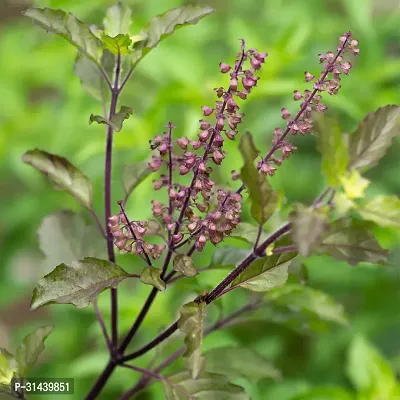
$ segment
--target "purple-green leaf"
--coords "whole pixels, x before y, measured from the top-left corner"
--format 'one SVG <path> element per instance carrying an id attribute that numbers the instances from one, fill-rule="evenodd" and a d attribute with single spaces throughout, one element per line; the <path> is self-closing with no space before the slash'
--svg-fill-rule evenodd
<path id="1" fill-rule="evenodd" d="M 36 362 L 39 356 L 45 349 L 44 342 L 53 330 L 53 326 L 42 326 L 24 338 L 22 344 L 17 348 L 16 353 L 16 358 L 18 366 L 18 375 L 25 378 L 32 367 Z"/>
<path id="2" fill-rule="evenodd" d="M 84 260 L 76 261 L 66 264 L 64 263 L 59 265 L 51 272 L 42 278 L 37 284 L 34 290 L 31 305 L 31 310 L 34 310 L 42 306 L 54 303 L 63 304 L 72 304 L 78 308 L 83 308 L 88 306 L 100 293 L 106 289 L 117 286 L 121 281 L 129 276 L 122 268 L 111 262 L 90 257 L 86 257 Z"/>
<path id="3" fill-rule="evenodd" d="M 82 22 L 70 13 L 67 13 L 61 10 L 56 10 L 48 8 L 41 9 L 37 8 L 32 8 L 23 12 L 24 15 L 32 19 L 37 24 L 43 28 L 48 32 L 54 33 L 60 35 L 76 47 L 80 52 L 84 54 L 95 62 L 100 65 L 103 50 L 102 47 L 101 42 L 92 32 L 88 24 Z"/>
<path id="4" fill-rule="evenodd" d="M 173 269 L 178 272 L 180 272 L 184 275 L 188 277 L 192 277 L 197 275 L 198 273 L 194 264 L 192 258 L 184 254 L 180 254 L 176 255 L 173 261 Z"/>
<path id="5" fill-rule="evenodd" d="M 101 37 L 105 48 L 115 55 L 125 55 L 131 53 L 130 47 L 132 43 L 131 38 L 127 35 L 120 34 L 114 37 L 103 34 Z"/>
<path id="6" fill-rule="evenodd" d="M 332 187 L 337 187 L 340 183 L 340 177 L 344 175 L 346 171 L 348 163 L 348 151 L 345 139 L 336 120 L 328 118 L 321 113 L 316 113 L 313 117 L 315 129 L 318 135 L 318 149 L 322 155 L 322 170 L 327 178 L 328 184 Z"/>
<path id="7" fill-rule="evenodd" d="M 288 270 L 291 260 L 298 254 L 294 250 L 286 253 L 275 254 L 257 259 L 243 272 L 232 282 L 232 287 L 240 286 L 250 290 L 262 292 L 267 291 L 285 284 L 288 278 Z M 289 238 L 286 236 L 277 241 L 276 246 L 280 247 L 288 245 L 290 242 Z"/>
<path id="8" fill-rule="evenodd" d="M 199 376 L 204 366 L 204 358 L 202 355 L 203 327 L 204 321 L 204 313 L 205 303 L 193 301 L 184 305 L 180 308 L 180 317 L 178 321 L 178 329 L 185 334 L 185 340 L 186 350 L 183 355 L 186 367 L 191 372 L 191 376 L 194 380 Z"/>
<path id="9" fill-rule="evenodd" d="M 214 400 L 218 399 L 229 400 L 250 400 L 250 396 L 246 393 L 242 387 L 231 383 L 224 375 L 218 374 L 202 373 L 197 379 L 193 379 L 189 372 L 182 372 L 168 377 L 167 380 L 163 380 L 166 400 L 184 400 L 188 399 L 205 400 Z"/>
<path id="10" fill-rule="evenodd" d="M 131 9 L 125 3 L 119 2 L 108 9 L 106 15 L 104 19 L 104 27 L 105 33 L 111 37 L 114 37 L 120 34 L 129 34 L 129 30 L 131 23 Z"/>
<path id="11" fill-rule="evenodd" d="M 177 29 L 190 24 L 196 24 L 199 20 L 208 15 L 213 13 L 215 10 L 208 6 L 196 5 L 192 5 L 188 4 L 168 11 L 162 14 L 153 17 L 149 24 L 141 31 L 140 36 L 146 38 L 134 44 L 134 52 L 132 56 L 132 66 L 135 67 L 141 59 L 159 44 L 161 40 L 162 40 L 174 33 Z"/>
<path id="12" fill-rule="evenodd" d="M 122 127 L 124 120 L 128 119 L 132 114 L 132 108 L 130 107 L 125 106 L 121 106 L 120 111 L 113 115 L 113 117 L 109 120 L 101 116 L 97 115 L 91 114 L 89 120 L 89 124 L 93 124 L 91 123 L 96 122 L 99 124 L 106 124 L 110 126 L 113 130 L 118 132 L 122 130 Z"/>
<path id="13" fill-rule="evenodd" d="M 142 283 L 150 285 L 158 289 L 159 290 L 164 292 L 166 288 L 166 283 L 162 280 L 160 276 L 162 271 L 161 270 L 161 269 L 150 266 L 144 268 L 141 274 L 140 279 Z"/>
<path id="14" fill-rule="evenodd" d="M 22 158 L 22 161 L 30 165 L 37 170 L 41 172 L 49 178 L 56 188 L 67 191 L 84 206 L 91 210 L 92 206 L 93 191 L 91 181 L 77 168 L 69 162 L 66 158 L 52 154 L 46 152 L 38 149 L 34 149 L 25 153 Z"/>
<path id="15" fill-rule="evenodd" d="M 328 228 L 327 218 L 325 212 L 321 209 L 314 209 L 297 204 L 293 212 L 290 214 L 289 219 L 292 225 L 292 231 L 291 233 L 294 243 L 302 256 L 308 256 L 314 247 L 320 242 L 322 235 Z"/>
<path id="16" fill-rule="evenodd" d="M 387 150 L 390 146 L 393 138 L 400 135 L 400 106 L 396 105 L 388 105 L 377 110 L 377 111 L 369 113 L 359 124 L 355 132 L 349 135 L 349 151 L 350 157 L 349 168 L 359 169 L 363 172 L 377 165 L 379 161 L 385 154 Z"/>
<path id="17" fill-rule="evenodd" d="M 262 174 L 260 174 L 254 164 L 254 161 L 258 154 L 258 150 L 255 148 L 251 134 L 247 131 L 241 138 L 239 149 L 244 160 L 244 165 L 241 170 L 240 175 L 249 192 L 249 196 L 252 204 L 251 207 L 251 214 L 258 224 L 264 224 L 274 212 L 278 205 L 279 193 L 273 190 L 266 176 Z"/>
<path id="18" fill-rule="evenodd" d="M 204 355 L 206 359 L 206 368 L 207 372 L 215 373 L 219 373 L 224 375 L 231 379 L 241 378 L 245 378 L 254 384 L 264 378 L 268 378 L 277 379 L 281 377 L 281 373 L 270 361 L 251 349 L 240 347 L 220 347 L 207 351 Z"/>
<path id="19" fill-rule="evenodd" d="M 345 261 L 354 266 L 360 262 L 383 263 L 387 260 L 388 251 L 383 249 L 379 244 L 371 231 L 371 224 L 365 221 L 360 221 L 349 218 L 343 218 L 330 224 L 328 231 L 323 236 L 316 250 L 319 254 L 328 254 L 336 259 Z"/>
<path id="20" fill-rule="evenodd" d="M 11 386 L 10 386 L 12 378 L 14 378 L 17 372 L 17 363 L 13 355 L 4 348 L 0 348 L 0 392 L 3 391 L 7 393 L 11 393 Z"/>

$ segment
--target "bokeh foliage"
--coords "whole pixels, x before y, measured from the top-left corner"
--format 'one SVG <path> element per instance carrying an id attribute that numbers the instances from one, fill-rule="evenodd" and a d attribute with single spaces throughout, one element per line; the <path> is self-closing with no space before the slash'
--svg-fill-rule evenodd
<path id="1" fill-rule="evenodd" d="M 345 79 L 339 96 L 326 98 L 330 115 L 336 118 L 344 131 L 352 131 L 365 114 L 387 104 L 399 103 L 400 94 L 400 9 L 397 1 L 263 0 L 211 0 L 206 3 L 218 11 L 196 25 L 177 32 L 146 57 L 136 70 L 121 99 L 121 104 L 133 107 L 133 117 L 125 122 L 123 131 L 115 134 L 115 150 L 113 175 L 114 201 L 124 196 L 120 180 L 124 165 L 148 158 L 148 139 L 161 132 L 166 122 L 172 121 L 182 134 L 194 135 L 201 115 L 200 107 L 214 101 L 213 88 L 226 84 L 218 70 L 219 61 L 231 62 L 239 48 L 238 38 L 244 38 L 250 46 L 269 53 L 258 87 L 244 107 L 246 115 L 242 129 L 251 131 L 260 150 L 269 148 L 273 128 L 281 125 L 280 112 L 281 107 L 295 108 L 291 98 L 293 90 L 303 88 L 303 72 L 319 72 L 317 54 L 334 48 L 338 34 L 351 30 L 360 42 L 361 55 L 356 61 L 351 76 Z M 54 266 L 41 261 L 36 232 L 44 217 L 59 210 L 79 210 L 73 199 L 63 193 L 51 190 L 44 178 L 21 163 L 20 158 L 26 149 L 37 147 L 66 157 L 85 172 L 94 184 L 94 208 L 102 210 L 104 131 L 101 126 L 88 124 L 90 114 L 102 114 L 101 105 L 83 92 L 78 78 L 73 75 L 75 50 L 59 38 L 47 35 L 19 16 L 3 20 L 0 26 L 0 91 L 1 213 L 0 233 L 2 262 L 0 299 L 2 304 L 0 318 L 1 346 L 14 348 L 30 330 L 49 322 L 57 327 L 45 343 L 47 348 L 36 371 L 40 376 L 77 378 L 75 399 L 82 397 L 107 360 L 107 353 L 91 308 L 76 311 L 72 306 L 53 306 L 43 313 L 28 317 L 28 302 L 35 283 Z M 228 345 L 248 346 L 276 363 L 285 378 L 281 381 L 262 380 L 253 386 L 238 378 L 254 399 L 325 398 L 303 394 L 313 386 L 345 386 L 351 391 L 363 384 L 352 372 L 346 373 L 347 350 L 363 352 L 364 342 L 353 343 L 356 332 L 369 337 L 391 362 L 395 371 L 400 373 L 400 314 L 397 307 L 399 300 L 399 236 L 392 230 L 380 229 L 378 233 L 381 243 L 396 249 L 388 267 L 361 263 L 354 268 L 325 256 L 314 256 L 305 260 L 309 286 L 327 292 L 343 303 L 351 321 L 351 327 L 317 334 L 296 331 L 256 318 L 250 326 L 230 328 L 209 336 L 204 341 L 205 350 Z M 282 166 L 271 182 L 274 187 L 284 191 L 290 201 L 311 202 L 324 186 L 315 137 L 295 138 L 299 151 Z M 134 345 L 144 343 L 176 317 L 177 308 L 196 289 L 182 279 L 182 296 L 160 294 Z M 365 175 L 372 181 L 367 193 L 400 194 L 399 157 L 400 144 L 396 140 L 379 166 Z M 34 6 L 61 8 L 88 22 L 101 23 L 105 8 L 113 3 L 102 1 L 43 1 L 35 1 Z M 121 328 L 127 329 L 138 312 L 149 288 L 124 281 L 120 286 Z M 137 32 L 154 15 L 182 4 L 182 0 L 141 1 L 129 2 L 133 10 L 133 26 Z M 149 178 L 135 192 L 127 204 L 128 214 L 144 219 L 150 215 L 150 201 L 154 196 Z M 102 398 L 114 398 L 120 391 L 133 385 L 139 375 L 123 369 L 112 378 Z M 228 182 L 230 170 L 240 168 L 237 143 L 229 143 L 228 157 L 220 173 L 220 181 Z M 131 272 L 140 272 L 144 265 L 130 256 L 120 256 L 120 263 Z M 156 383 L 138 399 L 163 398 L 162 384 Z M 233 309 L 243 303 L 244 293 L 222 299 L 226 309 Z M 224 276 L 223 270 L 200 275 L 202 282 L 211 284 Z M 195 258 L 196 266 L 207 266 L 212 253 L 206 252 Z M 100 307 L 107 313 L 109 297 L 106 293 L 100 297 Z M 139 358 L 139 365 L 145 367 L 152 358 L 152 354 Z M 160 353 L 172 349 L 175 344 L 166 344 Z M 348 398 L 338 389 L 335 399 Z M 209 318 L 215 319 L 217 311 L 209 309 Z M 239 244 L 231 238 L 226 244 Z M 363 357 L 373 357 L 366 350 Z"/>

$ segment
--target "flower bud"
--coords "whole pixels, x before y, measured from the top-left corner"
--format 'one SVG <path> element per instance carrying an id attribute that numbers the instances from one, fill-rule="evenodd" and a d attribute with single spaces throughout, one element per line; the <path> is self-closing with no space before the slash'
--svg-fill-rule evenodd
<path id="1" fill-rule="evenodd" d="M 179 168 L 180 172 L 180 175 L 186 175 L 189 171 L 189 170 L 185 165 L 181 164 Z"/>
<path id="2" fill-rule="evenodd" d="M 261 61 L 260 61 L 254 57 L 255 58 L 251 58 L 250 62 L 252 66 L 254 69 L 255 70 L 259 70 L 261 66 Z"/>
<path id="3" fill-rule="evenodd" d="M 203 119 L 199 121 L 200 123 L 200 129 L 203 130 L 208 130 L 211 126 L 211 124 Z"/>
<path id="4" fill-rule="evenodd" d="M 177 235 L 173 235 L 173 240 L 174 244 L 178 244 L 183 238 L 183 234 L 175 234 Z"/>
<path id="5" fill-rule="evenodd" d="M 207 140 L 209 136 L 209 132 L 210 131 L 206 130 L 198 134 L 198 136 L 201 142 L 203 142 L 207 141 Z"/>
<path id="6" fill-rule="evenodd" d="M 231 78 L 230 82 L 230 86 L 229 89 L 232 93 L 233 92 L 237 91 L 238 86 L 238 82 L 236 78 Z"/>
<path id="7" fill-rule="evenodd" d="M 226 73 L 230 71 L 232 67 L 227 64 L 222 62 L 219 64 L 220 70 L 222 73 Z"/>
<path id="8" fill-rule="evenodd" d="M 162 143 L 159 147 L 158 149 L 161 155 L 165 155 L 167 153 L 168 147 L 166 143 Z"/>
<path id="9" fill-rule="evenodd" d="M 218 118 L 216 126 L 216 129 L 220 131 L 224 128 L 224 120 L 221 116 L 220 118 Z"/>
<path id="10" fill-rule="evenodd" d="M 254 55 L 255 59 L 256 59 L 262 63 L 266 62 L 265 61 L 265 58 L 269 55 L 265 52 L 261 53 L 255 53 Z"/>
<path id="11" fill-rule="evenodd" d="M 153 188 L 154 190 L 158 190 L 161 189 L 162 185 L 163 186 L 162 182 L 155 180 L 153 180 Z"/>
<path id="12" fill-rule="evenodd" d="M 233 170 L 231 172 L 231 177 L 233 181 L 235 181 L 239 179 L 240 178 L 240 174 L 237 171 Z"/>
<path id="13" fill-rule="evenodd" d="M 237 132 L 232 130 L 233 131 L 225 131 L 226 136 L 231 140 L 234 140 L 235 138 L 235 134 L 236 136 Z"/>
<path id="14" fill-rule="evenodd" d="M 181 149 L 186 150 L 187 148 L 188 143 L 189 145 L 189 139 L 186 137 L 182 137 L 177 140 L 177 143 Z"/>
<path id="15" fill-rule="evenodd" d="M 300 98 L 301 100 L 303 96 L 301 94 L 298 90 L 295 90 L 294 93 L 293 99 L 296 101 L 300 100 Z"/>
<path id="16" fill-rule="evenodd" d="M 202 141 L 190 141 L 190 143 L 194 150 L 196 150 L 200 148 L 202 144 Z M 194 161 L 193 159 L 193 161 L 192 164 Z"/>
<path id="17" fill-rule="evenodd" d="M 314 76 L 308 72 L 307 71 L 303 74 L 305 74 L 305 81 L 308 82 L 309 82 L 315 78 L 315 76 Z"/>
<path id="18" fill-rule="evenodd" d="M 205 244 L 206 243 L 206 239 L 205 235 L 200 235 L 198 239 L 198 242 L 202 244 Z"/>
<path id="19" fill-rule="evenodd" d="M 113 216 L 108 219 L 109 223 L 109 225 L 110 227 L 118 225 L 119 221 L 119 217 L 120 216 L 117 215 Z"/>
<path id="20" fill-rule="evenodd" d="M 286 120 L 290 118 L 291 116 L 291 115 L 288 110 L 287 108 L 283 108 L 281 109 L 282 117 L 285 121 Z"/>
<path id="21" fill-rule="evenodd" d="M 202 106 L 202 111 L 203 109 L 204 116 L 208 116 L 212 114 L 214 111 L 214 109 L 207 106 Z"/>

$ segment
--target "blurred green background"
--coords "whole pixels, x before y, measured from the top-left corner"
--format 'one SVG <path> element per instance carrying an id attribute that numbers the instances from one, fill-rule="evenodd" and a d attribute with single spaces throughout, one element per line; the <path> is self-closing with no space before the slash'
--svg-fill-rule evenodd
<path id="1" fill-rule="evenodd" d="M 113 200 L 123 197 L 120 179 L 123 166 L 148 157 L 148 140 L 161 132 L 168 121 L 175 123 L 179 135 L 195 135 L 202 105 L 213 105 L 213 88 L 227 85 L 227 78 L 219 73 L 219 62 L 232 62 L 239 49 L 239 38 L 244 38 L 249 46 L 270 53 L 258 84 L 243 109 L 246 115 L 240 131 L 251 130 L 262 153 L 269 148 L 273 128 L 283 126 L 279 109 L 296 110 L 297 104 L 291 100 L 293 91 L 305 89 L 303 71 L 319 74 L 318 53 L 335 50 L 338 36 L 350 30 L 360 42 L 360 54 L 349 77 L 344 77 L 340 94 L 335 97 L 324 97 L 330 115 L 336 116 L 348 133 L 365 114 L 381 106 L 400 103 L 400 2 L 396 0 L 210 0 L 198 3 L 213 6 L 217 12 L 195 25 L 179 30 L 143 60 L 124 91 L 120 104 L 133 107 L 134 115 L 115 136 L 113 179 Z M 101 23 L 106 9 L 114 3 L 102 0 L 44 0 L 31 3 L 25 0 L 1 0 L 0 5 L 0 244 L 0 346 L 12 351 L 25 335 L 40 325 L 52 323 L 57 327 L 46 343 L 46 348 L 35 371 L 35 376 L 76 378 L 76 394 L 70 398 L 81 399 L 106 363 L 107 352 L 91 307 L 78 311 L 72 306 L 53 306 L 29 313 L 30 296 L 37 280 L 53 268 L 42 262 L 36 231 L 45 216 L 66 209 L 81 212 L 71 196 L 53 190 L 43 177 L 21 162 L 21 156 L 27 149 L 38 148 L 64 156 L 84 171 L 94 183 L 97 211 L 102 216 L 102 188 L 105 133 L 102 126 L 88 124 L 89 114 L 101 114 L 101 105 L 84 93 L 72 70 L 77 50 L 60 38 L 46 33 L 21 16 L 21 11 L 30 6 L 60 8 L 89 23 Z M 313 385 L 339 385 L 350 387 L 345 368 L 348 343 L 355 332 L 363 333 L 378 347 L 400 375 L 400 312 L 399 235 L 382 229 L 378 240 L 395 250 L 389 267 L 363 264 L 353 268 L 327 257 L 312 257 L 306 260 L 310 286 L 327 291 L 344 304 L 351 317 L 352 327 L 316 334 L 297 332 L 263 321 L 244 327 L 227 329 L 205 339 L 205 349 L 228 344 L 244 344 L 267 356 L 282 370 L 284 381 L 263 380 L 252 386 L 243 381 L 254 399 L 288 400 Z M 271 183 L 285 192 L 289 201 L 310 202 L 325 186 L 320 171 L 320 156 L 315 149 L 315 137 L 309 136 L 294 139 L 299 149 L 278 171 Z M 133 346 L 142 345 L 175 318 L 177 307 L 197 292 L 197 287 L 182 280 L 177 291 L 160 295 Z M 400 142 L 396 140 L 379 166 L 366 175 L 372 182 L 368 193 L 400 194 Z M 120 328 L 127 329 L 139 310 L 150 288 L 124 281 L 120 286 Z M 133 31 L 138 31 L 154 15 L 185 3 L 181 0 L 127 1 L 133 10 Z M 149 178 L 130 199 L 127 210 L 131 216 L 142 219 L 148 217 L 153 194 Z M 100 398 L 112 399 L 136 383 L 138 374 L 123 370 L 115 374 Z M 230 170 L 241 167 L 235 143 L 229 143 L 228 156 L 219 173 L 220 183 L 228 183 Z M 132 256 L 118 256 L 120 264 L 132 272 L 140 272 L 143 265 Z M 140 394 L 137 399 L 163 399 L 162 385 L 156 382 L 150 389 Z M 203 289 L 212 286 L 223 277 L 218 271 L 198 279 Z M 245 300 L 242 293 L 223 297 L 226 309 L 233 309 Z M 108 320 L 109 293 L 100 295 L 100 307 Z M 211 255 L 209 251 L 195 257 L 197 267 L 206 266 Z M 146 366 L 155 354 L 148 354 L 138 360 L 140 366 Z M 215 315 L 215 307 L 209 311 L 210 319 Z"/>

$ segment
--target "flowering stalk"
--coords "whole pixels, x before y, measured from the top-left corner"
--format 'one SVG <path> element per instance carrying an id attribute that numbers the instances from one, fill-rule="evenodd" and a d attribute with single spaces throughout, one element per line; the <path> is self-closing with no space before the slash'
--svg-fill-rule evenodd
<path id="1" fill-rule="evenodd" d="M 283 119 L 288 121 L 285 131 L 279 128 L 275 128 L 273 138 L 273 145 L 269 151 L 263 159 L 257 163 L 257 168 L 263 173 L 273 176 L 276 170 L 271 163 L 272 162 L 277 166 L 281 165 L 283 160 L 289 157 L 292 152 L 296 147 L 291 144 L 285 139 L 289 133 L 296 135 L 299 131 L 303 136 L 312 131 L 312 125 L 311 112 L 314 110 L 318 112 L 326 112 L 327 106 L 321 103 L 322 96 L 319 94 L 326 90 L 330 95 L 334 95 L 338 94 L 340 88 L 341 74 L 348 75 L 352 66 L 350 62 L 343 60 L 343 53 L 350 51 L 357 56 L 359 52 L 357 40 L 351 40 L 352 32 L 340 36 L 336 54 L 329 51 L 324 55 L 319 53 L 319 60 L 323 67 L 323 71 L 319 79 L 308 72 L 305 72 L 305 82 L 313 82 L 313 91 L 307 90 L 302 94 L 295 89 L 293 99 L 296 101 L 303 100 L 300 106 L 300 109 L 293 119 L 290 119 L 291 115 L 286 108 L 281 109 Z M 270 159 L 279 148 L 281 151 L 281 157 Z M 241 193 L 245 187 L 243 183 L 236 193 Z M 233 177 L 237 179 L 239 177 L 236 171 L 232 171 Z M 332 74 L 332 79 L 328 79 L 328 74 Z"/>
<path id="2" fill-rule="evenodd" d="M 227 277 L 222 280 L 212 291 L 201 299 L 203 301 L 208 305 L 229 291 L 225 289 L 258 258 L 265 256 L 265 252 L 268 247 L 290 231 L 291 226 L 288 222 L 271 235 L 240 263 L 234 270 L 229 273 Z M 155 347 L 173 334 L 178 328 L 178 322 L 175 322 L 150 342 L 135 352 L 125 356 L 120 360 L 124 362 L 135 359 L 139 357 Z M 329 190 L 325 190 L 318 198 L 311 207 L 316 208 L 320 207 L 324 199 L 330 192 Z"/>
<path id="3" fill-rule="evenodd" d="M 151 149 L 157 151 L 149 165 L 153 171 L 157 171 L 165 164 L 169 175 L 160 175 L 160 180 L 153 181 L 154 189 L 167 188 L 168 201 L 166 205 L 158 201 L 152 200 L 152 216 L 159 219 L 168 234 L 167 246 L 160 246 L 145 242 L 144 237 L 148 228 L 147 221 L 130 221 L 121 203 L 121 213 L 108 219 L 108 228 L 113 237 L 115 245 L 122 251 L 138 254 L 151 266 L 151 258 L 155 259 L 160 257 L 164 249 L 168 249 L 159 276 L 166 282 L 171 281 L 177 271 L 172 271 L 166 275 L 173 254 L 184 245 L 192 243 L 186 254 L 190 256 L 195 251 L 202 251 L 209 240 L 215 246 L 224 240 L 240 222 L 240 217 L 243 185 L 234 193 L 220 189 L 214 191 L 215 183 L 209 178 L 213 170 L 208 164 L 210 161 L 217 165 L 222 164 L 226 153 L 223 149 L 224 139 L 234 140 L 244 114 L 237 113 L 240 108 L 234 97 L 245 100 L 260 79 L 253 74 L 263 66 L 267 53 L 258 53 L 254 48 L 246 51 L 243 39 L 240 52 L 233 67 L 221 62 L 220 69 L 223 74 L 230 72 L 230 84 L 227 91 L 220 87 L 215 89 L 217 96 L 223 99 L 216 101 L 214 108 L 202 106 L 204 117 L 214 116 L 216 121 L 213 125 L 204 119 L 200 119 L 200 129 L 197 140 L 189 140 L 186 136 L 173 141 L 172 132 L 175 127 L 169 122 L 163 136 L 156 136 L 151 143 Z M 295 135 L 299 132 L 304 135 L 312 130 L 311 111 L 315 109 L 323 113 L 327 107 L 319 102 L 322 97 L 316 94 L 326 90 L 330 94 L 337 94 L 340 88 L 340 73 L 348 74 L 352 64 L 343 61 L 342 54 L 349 50 L 358 55 L 357 40 L 350 40 L 351 32 L 340 37 L 340 43 L 336 55 L 330 52 L 325 55 L 319 55 L 324 71 L 318 80 L 306 71 L 305 76 L 307 82 L 315 81 L 313 91 L 294 92 L 294 100 L 303 100 L 299 111 L 291 121 L 288 109 L 282 109 L 282 119 L 288 120 L 286 130 L 275 129 L 272 147 L 265 157 L 257 163 L 257 167 L 262 174 L 273 175 L 276 169 L 272 164 L 279 166 L 296 148 L 286 140 L 288 133 Z M 116 366 L 145 354 L 173 334 L 178 328 L 178 322 L 174 323 L 158 336 L 132 354 L 124 355 L 125 350 L 140 327 L 159 291 L 153 288 L 135 321 L 118 349 L 116 356 L 112 358 L 98 381 L 100 385 L 94 393 L 98 393 Z M 288 222 L 260 244 L 261 232 L 260 227 L 253 251 L 209 293 L 201 297 L 201 301 L 209 304 L 227 292 L 227 287 L 257 259 L 265 256 L 265 252 L 268 247 L 290 231 L 291 226 Z M 183 176 L 193 172 L 189 187 L 173 181 L 174 170 Z M 312 207 L 319 207 L 330 190 L 326 190 L 314 203 Z M 288 246 L 277 249 L 278 253 L 293 250 L 293 246 Z M 282 150 L 281 158 L 272 158 L 277 150 Z M 244 70 L 244 63 L 249 59 L 251 67 Z M 195 153 L 201 148 L 205 149 L 201 156 Z M 216 200 L 214 205 L 211 201 L 212 197 Z M 334 77 L 327 79 L 331 72 Z"/>
<path id="4" fill-rule="evenodd" d="M 235 95 L 244 101 L 257 83 L 258 77 L 254 76 L 254 72 L 260 69 L 266 58 L 266 53 L 258 53 L 255 49 L 245 50 L 245 41 L 241 40 L 241 51 L 238 55 L 233 70 L 230 74 L 230 87 L 225 91 L 222 87 L 215 89 L 218 99 L 222 97 L 223 101 L 216 101 L 215 108 L 206 106 L 202 107 L 204 118 L 214 114 L 216 121 L 213 126 L 204 119 L 200 120 L 200 131 L 197 136 L 199 140 L 190 140 L 186 137 L 172 141 L 172 129 L 176 128 L 170 123 L 167 124 L 168 131 L 162 136 L 156 136 L 151 143 L 151 149 L 159 151 L 159 156 L 153 155 L 153 159 L 149 166 L 154 171 L 158 171 L 163 164 L 167 164 L 168 176 L 160 175 L 161 181 L 153 181 L 154 189 L 158 190 L 164 187 L 168 187 L 168 207 L 157 201 L 152 202 L 153 217 L 162 218 L 162 222 L 168 232 L 168 249 L 164 261 L 160 277 L 164 278 L 175 250 L 187 243 L 195 239 L 194 247 L 188 252 L 190 256 L 194 250 L 202 251 L 208 239 L 215 245 L 222 241 L 224 236 L 229 235 L 232 230 L 240 221 L 241 195 L 217 190 L 217 198 L 219 206 L 216 210 L 208 212 L 203 219 L 192 210 L 196 207 L 201 214 L 208 211 L 215 183 L 208 178 L 213 169 L 206 164 L 210 160 L 219 166 L 225 157 L 225 153 L 222 148 L 224 142 L 223 133 L 230 140 L 234 140 L 237 133 L 237 127 L 240 123 L 244 114 L 238 114 L 239 107 L 234 99 Z M 120 346 L 120 351 L 124 351 L 136 333 L 156 296 L 158 292 L 154 287 L 150 293 L 138 317 Z M 194 172 L 189 187 L 178 184 L 173 184 L 172 175 L 174 170 L 178 170 L 181 176 L 187 175 L 190 171 Z M 224 63 L 220 63 L 220 71 L 225 74 L 231 71 L 232 67 Z M 195 151 L 203 147 L 203 155 L 199 156 L 188 150 L 189 146 Z M 184 154 L 175 154 L 171 151 L 174 143 Z M 251 69 L 243 70 L 244 63 L 250 58 Z M 178 219 L 174 218 L 173 211 L 179 211 Z M 241 77 L 243 89 L 239 90 L 239 81 Z M 203 202 L 198 201 L 198 194 L 202 196 Z M 164 160 L 164 156 L 168 156 L 168 161 Z M 229 127 L 225 130 L 226 122 Z M 173 271 L 169 277 L 173 276 Z"/>

